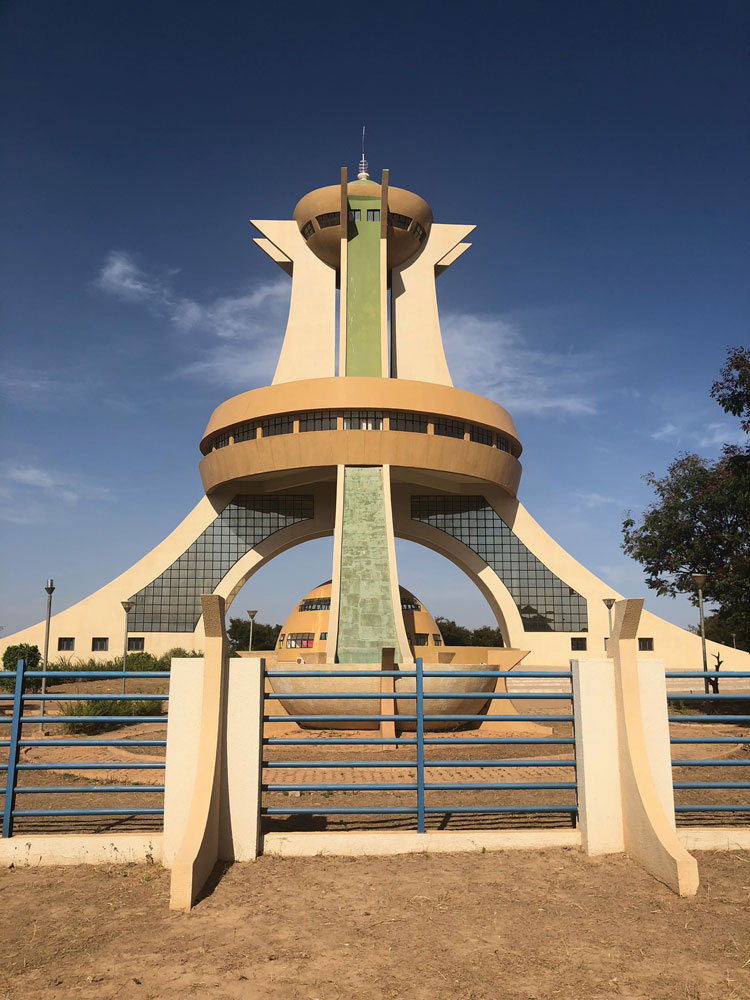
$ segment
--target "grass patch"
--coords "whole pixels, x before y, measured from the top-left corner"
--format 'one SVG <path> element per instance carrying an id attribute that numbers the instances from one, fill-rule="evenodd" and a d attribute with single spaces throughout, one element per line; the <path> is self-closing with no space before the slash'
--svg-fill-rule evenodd
<path id="1" fill-rule="evenodd" d="M 139 716 L 162 715 L 161 702 L 146 700 L 124 701 L 117 699 L 93 700 L 87 699 L 64 704 L 60 707 L 65 715 L 80 717 L 80 721 L 65 723 L 64 728 L 67 733 L 72 734 L 90 735 L 107 731 L 118 727 L 119 723 L 115 722 L 84 721 L 88 718 L 96 716 Z"/>

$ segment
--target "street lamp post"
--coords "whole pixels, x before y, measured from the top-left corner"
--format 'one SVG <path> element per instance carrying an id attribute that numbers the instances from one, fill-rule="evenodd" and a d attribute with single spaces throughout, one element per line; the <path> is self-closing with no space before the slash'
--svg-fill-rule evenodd
<path id="1" fill-rule="evenodd" d="M 255 610 L 248 610 L 247 612 L 250 622 L 250 630 L 248 650 L 250 653 L 252 649 L 252 642 L 253 628 L 254 620 L 257 614 L 257 609 Z"/>
<path id="2" fill-rule="evenodd" d="M 49 638 L 51 617 L 52 595 L 55 589 L 54 582 L 52 579 L 48 579 L 45 589 L 47 597 L 44 649 L 42 670 L 46 673 L 48 665 Z M 44 716 L 45 712 L 46 676 L 42 677 L 41 693 L 40 716 Z"/>
<path id="3" fill-rule="evenodd" d="M 612 608 L 615 603 L 615 598 L 604 598 L 603 601 L 607 609 L 608 613 L 608 627 L 609 633 L 608 638 L 611 638 L 612 632 Z M 608 642 L 605 642 L 605 650 L 607 647 Z"/>
<path id="4" fill-rule="evenodd" d="M 125 695 L 126 687 L 126 680 L 125 676 L 128 639 L 128 613 L 135 605 L 134 601 L 129 600 L 120 602 L 125 612 L 124 638 L 122 667 L 123 671 L 122 686 L 121 693 Z"/>
<path id="5" fill-rule="evenodd" d="M 708 670 L 706 644 L 704 611 L 703 602 L 703 588 L 707 579 L 707 574 L 703 573 L 692 573 L 691 579 L 697 589 L 699 602 L 700 624 L 700 629 L 702 644 L 703 670 L 706 674 Z M 704 690 L 707 695 L 709 692 L 709 685 L 708 678 L 704 678 Z"/>

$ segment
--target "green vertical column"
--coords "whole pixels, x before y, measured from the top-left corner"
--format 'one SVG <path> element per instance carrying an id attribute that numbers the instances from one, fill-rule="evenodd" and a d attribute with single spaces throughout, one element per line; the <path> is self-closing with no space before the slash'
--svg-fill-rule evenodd
<path id="1" fill-rule="evenodd" d="M 360 220 L 348 221 L 347 237 L 346 334 L 345 375 L 350 376 L 367 376 L 382 377 L 381 324 L 380 222 L 367 219 L 367 211 L 380 213 L 381 201 L 378 186 L 371 182 L 358 182 L 359 188 L 371 183 L 377 192 L 371 196 L 351 195 L 348 200 L 349 209 L 360 212 Z"/>
<path id="2" fill-rule="evenodd" d="M 341 527 L 341 566 L 337 658 L 340 663 L 380 663 L 382 647 L 393 647 L 399 660 L 399 652 L 391 591 L 388 542 L 385 512 L 384 471 L 382 467 L 347 467 L 344 471 L 343 517 Z"/>

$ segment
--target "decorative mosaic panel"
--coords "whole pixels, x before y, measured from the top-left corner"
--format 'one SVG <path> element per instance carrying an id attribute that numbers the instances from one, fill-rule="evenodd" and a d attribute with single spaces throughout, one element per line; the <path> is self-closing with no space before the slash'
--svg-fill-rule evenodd
<path id="1" fill-rule="evenodd" d="M 495 571 L 507 588 L 518 608 L 526 632 L 584 632 L 588 630 L 586 600 L 544 565 L 517 537 L 482 496 L 411 496 L 411 517 L 444 531 L 470 548 Z"/>
<path id="2" fill-rule="evenodd" d="M 200 595 L 211 593 L 234 564 L 251 549 L 274 533 L 298 522 L 314 516 L 313 496 L 303 495 L 260 496 L 241 495 L 234 498 L 186 551 L 163 573 L 134 596 L 135 606 L 128 614 L 128 630 L 134 632 L 193 632 L 201 615 Z"/>

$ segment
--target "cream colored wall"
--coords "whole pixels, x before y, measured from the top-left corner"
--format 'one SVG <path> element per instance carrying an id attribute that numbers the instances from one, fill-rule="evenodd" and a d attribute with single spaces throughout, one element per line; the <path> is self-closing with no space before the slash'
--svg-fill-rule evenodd
<path id="1" fill-rule="evenodd" d="M 291 263 L 292 285 L 289 313 L 285 335 L 273 380 L 274 384 L 335 375 L 335 300 L 336 272 L 309 251 L 295 221 L 253 221 L 253 225 L 266 236 L 272 245 L 268 247 L 265 241 L 254 241 L 286 271 Z"/>
<path id="2" fill-rule="evenodd" d="M 447 386 L 453 385 L 445 357 L 440 327 L 435 284 L 435 266 L 444 261 L 443 269 L 459 257 L 458 246 L 475 226 L 433 224 L 428 238 L 417 255 L 392 272 L 391 322 L 392 356 L 394 360 L 393 377 L 431 382 Z"/>

